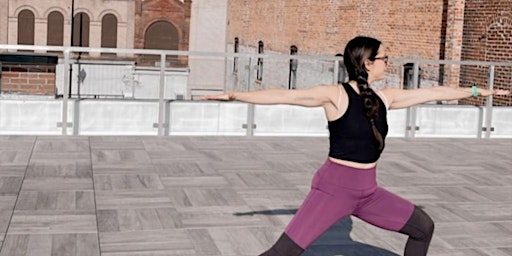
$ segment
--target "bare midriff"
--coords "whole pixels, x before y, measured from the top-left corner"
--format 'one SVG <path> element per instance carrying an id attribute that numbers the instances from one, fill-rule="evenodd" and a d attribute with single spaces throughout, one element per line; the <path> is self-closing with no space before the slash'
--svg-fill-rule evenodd
<path id="1" fill-rule="evenodd" d="M 372 163 L 361 163 L 344 160 L 329 157 L 330 160 L 335 163 L 351 167 L 361 169 L 364 171 L 364 169 L 370 169 L 376 166 L 377 163 L 376 162 Z"/>

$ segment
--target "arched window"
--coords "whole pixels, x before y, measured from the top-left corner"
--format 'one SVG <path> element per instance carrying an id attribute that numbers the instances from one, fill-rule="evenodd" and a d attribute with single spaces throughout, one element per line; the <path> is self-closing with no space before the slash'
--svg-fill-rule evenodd
<path id="1" fill-rule="evenodd" d="M 102 19 L 102 26 L 101 43 L 101 47 L 108 48 L 116 48 L 117 46 L 117 24 L 118 24 L 116 16 L 112 14 L 106 14 Z"/>
<path id="2" fill-rule="evenodd" d="M 262 81 L 263 69 L 263 58 L 258 58 L 257 63 L 257 75 L 256 77 L 258 81 Z M 264 52 L 264 43 L 261 41 L 259 41 L 258 44 L 258 54 L 263 54 Z"/>
<path id="3" fill-rule="evenodd" d="M 239 39 L 240 38 L 236 37 L 234 39 L 234 53 L 238 53 L 239 51 Z M 238 72 L 238 57 L 234 57 L 234 61 L 233 72 L 236 73 Z"/>
<path id="4" fill-rule="evenodd" d="M 89 36 L 90 24 L 90 20 L 89 16 L 85 13 L 81 12 L 81 13 L 76 14 L 73 19 L 73 35 L 72 33 L 73 38 L 73 42 L 72 46 L 88 47 L 89 45 Z"/>
<path id="5" fill-rule="evenodd" d="M 35 21 L 35 17 L 32 11 L 28 10 L 24 10 L 19 13 L 18 18 L 18 44 L 23 45 L 34 45 L 34 41 Z"/>
<path id="6" fill-rule="evenodd" d="M 169 22 L 165 21 L 157 21 L 148 27 L 145 33 L 144 44 L 144 48 L 147 49 L 172 50 L 179 50 L 179 36 L 178 31 L 174 25 Z M 167 55 L 165 66 L 172 66 L 181 65 L 177 55 Z M 143 63 L 154 63 L 154 65 L 160 65 L 160 56 L 152 55 L 143 56 Z"/>
<path id="7" fill-rule="evenodd" d="M 290 59 L 289 79 L 289 84 L 288 88 L 291 89 L 296 89 L 296 82 L 298 63 L 298 59 Z M 290 55 L 297 55 L 298 51 L 298 50 L 297 46 L 293 45 L 290 48 Z"/>
<path id="8" fill-rule="evenodd" d="M 54 11 L 49 14 L 48 18 L 47 27 L 47 45 L 52 46 L 63 46 L 64 23 L 64 17 L 61 13 L 57 11 Z"/>
<path id="9" fill-rule="evenodd" d="M 145 33 L 144 48 L 147 49 L 176 50 L 178 50 L 178 44 L 179 42 L 177 29 L 170 23 L 166 21 L 157 21 L 150 26 Z"/>

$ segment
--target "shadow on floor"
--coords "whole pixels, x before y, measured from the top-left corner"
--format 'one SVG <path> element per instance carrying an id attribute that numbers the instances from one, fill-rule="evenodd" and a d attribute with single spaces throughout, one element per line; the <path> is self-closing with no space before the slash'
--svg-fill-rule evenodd
<path id="1" fill-rule="evenodd" d="M 397 254 L 385 249 L 362 243 L 352 240 L 350 236 L 350 233 L 352 229 L 352 219 L 349 217 L 344 218 L 334 225 L 326 232 L 309 248 L 301 256 L 382 256 L 400 256 Z M 292 215 L 296 213 L 297 209 L 275 209 L 273 210 L 269 210 L 233 213 L 233 215 L 238 216 L 269 215 Z"/>

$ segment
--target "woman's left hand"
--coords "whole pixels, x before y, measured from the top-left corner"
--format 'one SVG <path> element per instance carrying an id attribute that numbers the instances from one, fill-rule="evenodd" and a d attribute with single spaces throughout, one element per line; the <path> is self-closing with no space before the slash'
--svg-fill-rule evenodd
<path id="1" fill-rule="evenodd" d="M 481 90 L 480 88 L 479 92 L 481 96 L 488 96 L 492 95 L 501 96 L 506 96 L 511 94 L 510 90 L 497 89 L 495 90 L 486 90 L 488 89 Z"/>

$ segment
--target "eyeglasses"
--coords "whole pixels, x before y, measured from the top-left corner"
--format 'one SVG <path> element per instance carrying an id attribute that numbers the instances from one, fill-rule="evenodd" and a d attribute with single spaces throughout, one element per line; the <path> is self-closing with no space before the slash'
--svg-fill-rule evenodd
<path id="1" fill-rule="evenodd" d="M 382 57 L 375 57 L 374 60 L 381 60 L 385 62 L 385 64 L 388 64 L 389 57 L 388 56 L 384 56 Z"/>

